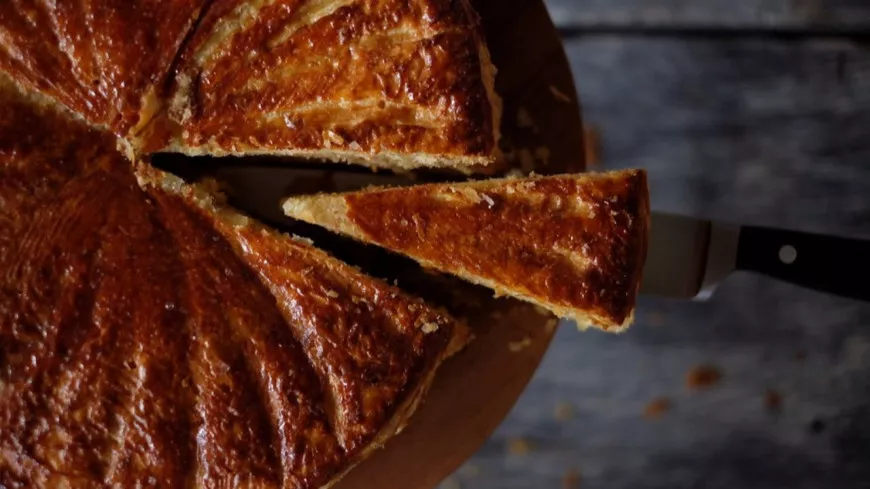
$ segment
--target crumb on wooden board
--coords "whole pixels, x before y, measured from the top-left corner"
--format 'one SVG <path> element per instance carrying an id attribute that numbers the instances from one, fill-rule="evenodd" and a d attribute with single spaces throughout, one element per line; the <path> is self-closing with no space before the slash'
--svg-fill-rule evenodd
<path id="1" fill-rule="evenodd" d="M 672 405 L 671 401 L 667 398 L 663 397 L 659 397 L 652 400 L 647 404 L 644 410 L 644 418 L 651 420 L 658 419 L 671 409 Z"/>
<path id="2" fill-rule="evenodd" d="M 513 353 L 518 353 L 530 347 L 533 343 L 532 339 L 528 335 L 520 340 L 510 342 L 508 345 L 509 350 Z"/>
<path id="3" fill-rule="evenodd" d="M 714 365 L 708 364 L 699 364 L 692 368 L 686 375 L 686 385 L 689 390 L 702 390 L 711 388 L 717 385 L 721 380 L 723 375 L 720 369 Z"/>
<path id="4" fill-rule="evenodd" d="M 782 395 L 777 391 L 772 389 L 768 389 L 765 393 L 764 398 L 764 406 L 769 412 L 776 413 L 780 412 L 782 408 L 783 400 Z"/>
<path id="5" fill-rule="evenodd" d="M 565 402 L 560 402 L 555 405 L 554 412 L 555 419 L 559 421 L 566 421 L 571 419 L 574 417 L 575 411 L 574 407 L 571 403 Z"/>
<path id="6" fill-rule="evenodd" d="M 518 437 L 516 438 L 512 438 L 508 440 L 507 450 L 510 455 L 520 456 L 524 456 L 530 453 L 533 448 L 531 443 L 524 438 Z"/>
<path id="7" fill-rule="evenodd" d="M 570 469 L 563 474 L 562 481 L 562 489 L 578 489 L 580 486 L 580 472 L 574 469 Z"/>

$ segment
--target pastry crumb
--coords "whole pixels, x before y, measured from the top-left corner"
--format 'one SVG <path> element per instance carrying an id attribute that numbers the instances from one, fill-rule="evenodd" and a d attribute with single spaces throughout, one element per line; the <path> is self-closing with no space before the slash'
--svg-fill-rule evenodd
<path id="1" fill-rule="evenodd" d="M 549 85 L 549 89 L 554 98 L 559 101 L 565 103 L 571 103 L 572 101 L 571 97 L 570 97 L 554 85 Z"/>
<path id="2" fill-rule="evenodd" d="M 509 350 L 514 353 L 517 353 L 531 346 L 532 342 L 531 338 L 527 336 L 521 340 L 512 342 L 509 343 Z"/>
<path id="3" fill-rule="evenodd" d="M 465 186 L 457 186 L 455 187 L 451 187 L 451 191 L 455 193 L 463 196 L 470 201 L 474 203 L 481 203 L 481 196 L 474 188 Z"/>
<path id="4" fill-rule="evenodd" d="M 436 332 L 439 328 L 437 324 L 429 322 L 424 324 L 421 329 L 425 334 L 430 334 Z"/>
<path id="5" fill-rule="evenodd" d="M 691 390 L 698 390 L 711 388 L 716 385 L 721 381 L 722 375 L 721 370 L 715 366 L 707 364 L 702 364 L 694 367 L 686 374 L 686 385 Z"/>
<path id="6" fill-rule="evenodd" d="M 767 410 L 773 413 L 777 413 L 781 411 L 782 405 L 782 395 L 778 392 L 772 389 L 768 389 L 764 397 L 764 404 Z"/>
<path id="7" fill-rule="evenodd" d="M 509 454 L 519 456 L 524 456 L 530 453 L 533 448 L 531 443 L 527 440 L 523 438 L 513 438 L 508 441 L 508 446 L 507 446 Z"/>
<path id="8" fill-rule="evenodd" d="M 554 411 L 554 415 L 557 420 L 561 421 L 565 421 L 569 420 L 573 418 L 575 413 L 574 407 L 572 404 L 565 402 L 561 402 L 556 404 Z"/>
<path id="9" fill-rule="evenodd" d="M 573 469 L 568 471 L 563 475 L 562 480 L 562 489 L 578 489 L 580 486 L 580 475 L 579 471 Z"/>
<path id="10" fill-rule="evenodd" d="M 665 413 L 671 409 L 672 405 L 670 400 L 663 397 L 662 397 L 651 400 L 646 406 L 644 410 L 644 417 L 647 419 L 660 419 Z"/>
<path id="11" fill-rule="evenodd" d="M 303 237 L 295 235 L 293 235 L 292 238 L 294 241 L 305 244 L 310 246 L 314 246 L 314 241 L 308 238 Z"/>

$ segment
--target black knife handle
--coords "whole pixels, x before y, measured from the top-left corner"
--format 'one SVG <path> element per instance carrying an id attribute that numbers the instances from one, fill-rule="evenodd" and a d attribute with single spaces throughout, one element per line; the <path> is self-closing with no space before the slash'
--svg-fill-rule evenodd
<path id="1" fill-rule="evenodd" d="M 740 233 L 736 269 L 755 272 L 812 289 L 870 302 L 870 241 L 767 228 L 744 226 Z"/>

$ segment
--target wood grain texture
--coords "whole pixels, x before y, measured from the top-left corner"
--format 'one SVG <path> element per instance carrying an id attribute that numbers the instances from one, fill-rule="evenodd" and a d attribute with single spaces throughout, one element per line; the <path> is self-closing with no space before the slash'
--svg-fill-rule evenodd
<path id="1" fill-rule="evenodd" d="M 595 36 L 567 42 L 566 47 L 583 101 L 584 119 L 601 133 L 601 159 L 606 167 L 643 167 L 649 170 L 653 209 L 755 224 L 777 225 L 800 230 L 866 235 L 870 232 L 870 199 L 866 196 L 870 174 L 870 140 L 866 136 L 870 121 L 870 51 L 866 46 L 848 41 L 775 41 L 755 39 L 725 40 L 650 39 L 615 36 Z"/>
<path id="2" fill-rule="evenodd" d="M 749 30 L 773 30 L 796 31 L 814 30 L 834 32 L 858 32 L 870 26 L 870 2 L 862 0 L 620 0 L 545 0 L 558 27 L 584 28 L 647 28 L 670 29 L 707 28 Z"/>

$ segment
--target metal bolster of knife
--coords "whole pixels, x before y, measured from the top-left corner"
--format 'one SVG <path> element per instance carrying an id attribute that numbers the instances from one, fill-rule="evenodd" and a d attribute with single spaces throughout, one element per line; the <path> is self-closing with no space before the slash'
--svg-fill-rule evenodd
<path id="1" fill-rule="evenodd" d="M 708 242 L 709 246 L 705 264 L 703 268 L 704 271 L 698 294 L 695 296 L 695 300 L 703 301 L 709 299 L 724 279 L 735 270 L 740 231 L 740 226 L 719 222 L 711 222 L 708 227 Z"/>
<path id="2" fill-rule="evenodd" d="M 691 299 L 697 296 L 704 281 L 704 270 L 708 256 L 708 245 L 711 235 L 711 226 L 709 222 L 676 215 L 658 213 L 654 212 L 652 218 L 652 237 L 644 270 L 641 293 L 673 298 Z"/>

